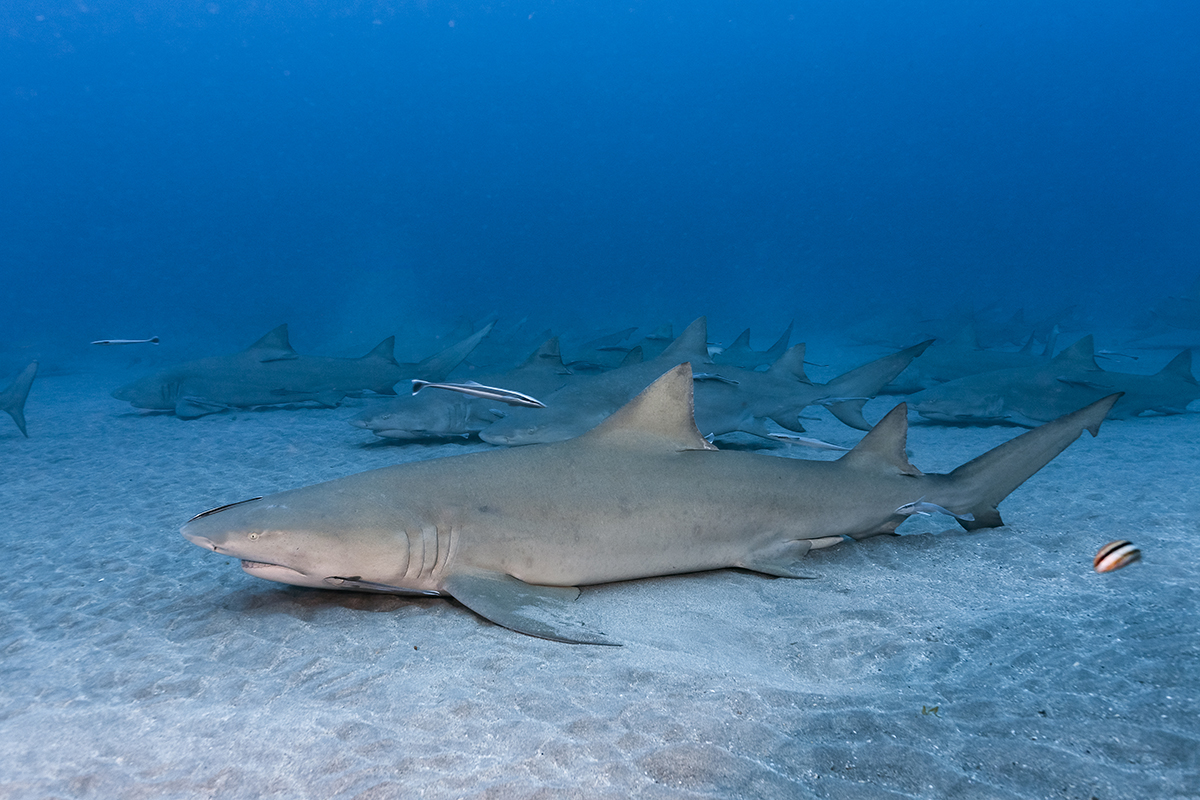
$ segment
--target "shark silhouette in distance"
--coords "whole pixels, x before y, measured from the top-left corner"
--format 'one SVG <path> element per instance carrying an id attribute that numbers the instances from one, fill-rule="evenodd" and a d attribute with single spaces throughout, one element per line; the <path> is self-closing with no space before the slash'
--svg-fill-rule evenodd
<path id="1" fill-rule="evenodd" d="M 9 414 L 23 435 L 28 438 L 27 426 L 24 411 L 27 398 L 38 369 L 38 361 L 33 361 L 21 372 L 7 388 L 0 392 L 0 409 Z"/>
<path id="2" fill-rule="evenodd" d="M 174 411 L 178 417 L 189 419 L 233 408 L 245 408 L 313 401 L 332 408 L 346 396 L 366 391 L 393 395 L 396 382 L 414 377 L 434 381 L 443 380 L 491 330 L 491 324 L 456 344 L 416 364 L 400 364 L 393 356 L 394 337 L 388 337 L 363 357 L 355 359 L 300 355 L 290 346 L 286 324 L 273 329 L 246 350 L 231 355 L 210 357 L 180 364 L 117 389 L 112 396 L 142 409 Z"/>
<path id="3" fill-rule="evenodd" d="M 400 441 L 418 441 L 451 437 L 465 437 L 480 431 L 502 418 L 505 412 L 500 404 L 492 401 L 448 393 L 420 393 L 379 402 L 349 420 L 350 425 L 369 430 L 382 438 Z M 520 365 L 514 369 L 500 372 L 482 371 L 470 374 L 471 381 L 498 386 L 538 397 L 551 394 L 574 377 L 563 364 L 558 337 L 552 337 L 545 342 Z"/>
<path id="4" fill-rule="evenodd" d="M 794 319 L 773 345 L 764 351 L 754 351 L 750 345 L 750 328 L 745 329 L 730 345 L 711 354 L 712 361 L 717 364 L 733 366 L 749 370 L 756 370 L 762 367 L 769 367 L 780 359 L 788 348 L 794 325 Z"/>
<path id="5" fill-rule="evenodd" d="M 1010 424 L 1033 427 L 1080 406 L 1115 392 L 1124 393 L 1109 413 L 1112 418 L 1127 418 L 1148 412 L 1173 414 L 1185 412 L 1189 403 L 1200 398 L 1200 385 L 1191 372 L 1191 350 L 1184 350 L 1156 374 L 1142 375 L 1101 370 L 1094 360 L 1093 337 L 1088 335 L 1042 365 L 1001 370 L 973 375 L 938 385 L 911 396 L 909 402 L 918 414 L 932 421 L 953 424 Z"/>
<path id="6" fill-rule="evenodd" d="M 1117 396 L 1111 396 L 1019 436 L 946 474 L 924 474 L 906 456 L 907 410 L 901 403 L 850 451 L 836 461 L 818 462 L 717 449 L 700 435 L 692 415 L 693 376 L 687 363 L 673 368 L 587 434 L 562 442 L 406 463 L 216 508 L 193 517 L 180 531 L 190 542 L 221 555 L 239 559 L 248 575 L 305 587 L 405 594 L 448 595 L 486 619 L 520 633 L 568 643 L 614 644 L 605 634 L 571 620 L 570 606 L 581 586 L 665 575 L 738 567 L 778 577 L 800 578 L 802 559 L 809 551 L 894 531 L 909 515 L 935 509 L 952 515 L 968 530 L 1002 525 L 997 504 L 1087 430 L 1094 435 Z"/>
<path id="7" fill-rule="evenodd" d="M 1053 328 L 1044 348 L 1040 353 L 1034 350 L 1034 336 L 1030 336 L 1019 351 L 984 349 L 979 344 L 974 323 L 968 323 L 954 338 L 944 342 L 936 342 L 918 359 L 912 362 L 884 391 L 889 394 L 909 394 L 967 376 L 992 371 L 1045 365 L 1049 362 L 1053 354 L 1058 330 Z"/>
<path id="8" fill-rule="evenodd" d="M 478 433 L 487 443 L 512 446 L 566 440 L 589 430 L 628 401 L 664 371 L 688 361 L 697 372 L 697 420 L 705 434 L 717 436 L 739 431 L 762 436 L 768 435 L 767 420 L 773 420 L 789 431 L 804 432 L 797 415 L 807 406 L 820 403 L 843 422 L 862 431 L 871 428 L 861 413 L 863 405 L 928 345 L 928 341 L 853 370 L 823 385 L 811 383 L 803 373 L 804 346 L 793 347 L 766 373 L 712 364 L 708 357 L 704 316 L 692 323 L 658 358 L 572 381 L 543 400 L 547 409 L 513 409 Z"/>

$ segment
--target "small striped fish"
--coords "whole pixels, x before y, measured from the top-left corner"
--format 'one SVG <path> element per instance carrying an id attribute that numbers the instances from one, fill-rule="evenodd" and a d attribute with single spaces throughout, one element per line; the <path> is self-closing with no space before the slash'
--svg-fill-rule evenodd
<path id="1" fill-rule="evenodd" d="M 1094 559 L 1094 570 L 1098 573 L 1110 572 L 1141 560 L 1141 552 L 1130 542 L 1126 540 L 1116 540 L 1104 545 L 1097 553 Z"/>

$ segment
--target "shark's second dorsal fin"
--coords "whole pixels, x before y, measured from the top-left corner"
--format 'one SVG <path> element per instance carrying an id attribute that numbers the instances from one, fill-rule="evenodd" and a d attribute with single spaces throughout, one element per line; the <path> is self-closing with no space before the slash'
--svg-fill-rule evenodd
<path id="1" fill-rule="evenodd" d="M 1065 349 L 1053 358 L 1053 363 L 1057 365 L 1069 365 L 1077 368 L 1099 370 L 1094 357 L 1094 340 L 1093 335 L 1089 334 Z"/>
<path id="2" fill-rule="evenodd" d="M 870 468 L 882 466 L 887 469 L 894 469 L 900 474 L 917 477 L 924 474 L 908 461 L 906 451 L 907 423 L 907 404 L 900 403 L 872 428 L 856 446 L 838 461 L 852 467 Z"/>
<path id="3" fill-rule="evenodd" d="M 658 449 L 663 446 L 672 450 L 713 450 L 717 449 L 700 434 L 694 419 L 693 381 L 691 364 L 686 362 L 668 371 L 626 404 L 590 431 L 580 437 L 578 441 L 617 441 L 628 442 L 634 446 Z"/>
<path id="4" fill-rule="evenodd" d="M 702 316 L 693 321 L 674 342 L 673 341 L 657 358 L 677 364 L 687 361 L 707 364 L 712 362 L 708 354 L 706 317 Z"/>
<path id="5" fill-rule="evenodd" d="M 298 358 L 298 354 L 289 343 L 287 323 L 285 323 L 268 332 L 245 351 L 258 361 L 265 362 Z"/>

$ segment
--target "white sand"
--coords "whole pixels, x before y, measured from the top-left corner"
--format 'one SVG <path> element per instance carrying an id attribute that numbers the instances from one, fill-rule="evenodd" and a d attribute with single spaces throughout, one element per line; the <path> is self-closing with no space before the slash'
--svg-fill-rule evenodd
<path id="1" fill-rule="evenodd" d="M 943 518 L 923 518 L 911 529 L 945 533 L 869 540 L 809 556 L 813 581 L 776 580 L 733 570 L 585 588 L 577 614 L 626 645 L 618 648 L 561 645 L 519 635 L 486 622 L 453 602 L 291 588 L 250 578 L 233 562 L 186 543 L 177 532 L 182 521 L 208 507 L 405 460 L 461 452 L 469 448 L 364 446 L 372 437 L 345 424 L 362 402 L 338 410 L 288 409 L 222 415 L 190 422 L 135 412 L 106 394 L 127 376 L 49 375 L 38 379 L 28 405 L 30 440 L 0 419 L 6 587 L 0 599 L 0 797 L 25 798 L 761 797 L 1200 798 L 1200 635 L 1196 546 L 1200 541 L 1200 415 L 1107 422 L 1098 440 L 1085 436 L 1000 506 L 1009 527 L 967 534 Z M 1016 434 L 1017 430 L 913 427 L 909 449 L 922 469 L 943 471 Z M 1143 548 L 1144 561 L 1114 574 L 1095 575 L 1090 560 L 1100 544 L 1127 537 Z M 857 436 L 827 418 L 812 427 L 813 435 L 851 444 Z M 813 450 L 775 450 L 810 458 Z"/>

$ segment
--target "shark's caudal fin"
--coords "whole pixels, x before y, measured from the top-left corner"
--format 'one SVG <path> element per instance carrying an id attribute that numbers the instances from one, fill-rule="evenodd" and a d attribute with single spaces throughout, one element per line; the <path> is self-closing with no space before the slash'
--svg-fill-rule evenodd
<path id="1" fill-rule="evenodd" d="M 437 382 L 444 381 L 449 375 L 491 331 L 496 322 L 491 322 L 479 331 L 446 349 L 427 358 L 419 363 L 416 377 L 431 382 Z"/>
<path id="2" fill-rule="evenodd" d="M 960 524 L 968 530 L 986 527 L 996 527 L 1003 524 L 997 506 L 1002 500 L 1076 440 L 1085 429 L 1096 437 L 1101 423 L 1122 394 L 1116 393 L 1029 431 L 964 464 L 945 476 L 936 476 L 946 491 L 939 489 L 934 502 L 964 516 L 969 513 L 974 519 L 959 519 Z"/>
<path id="3" fill-rule="evenodd" d="M 11 385 L 0 393 L 0 408 L 11 416 L 23 435 L 28 436 L 24 411 L 24 406 L 38 368 L 38 362 L 33 360 L 20 374 Z"/>
<path id="4" fill-rule="evenodd" d="M 873 361 L 834 378 L 827 385 L 831 398 L 848 398 L 824 403 L 830 412 L 846 425 L 861 430 L 870 430 L 871 426 L 861 414 L 867 399 L 874 397 L 906 368 L 913 359 L 920 355 L 935 341 L 928 340 L 921 343 Z"/>

